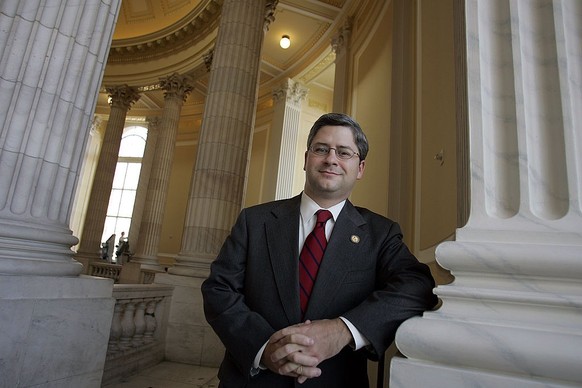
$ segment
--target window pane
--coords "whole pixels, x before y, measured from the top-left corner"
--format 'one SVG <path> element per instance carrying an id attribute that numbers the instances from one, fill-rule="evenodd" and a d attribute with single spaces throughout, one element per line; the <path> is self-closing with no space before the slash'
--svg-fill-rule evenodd
<path id="1" fill-rule="evenodd" d="M 119 239 L 121 236 L 121 232 L 125 233 L 124 237 L 128 237 L 129 235 L 129 231 L 131 220 L 131 218 L 119 218 L 117 219 L 116 232 L 116 239 L 117 237 L 116 244 L 117 244 Z"/>
<path id="2" fill-rule="evenodd" d="M 124 186 L 124 182 L 127 171 L 128 164 L 123 162 L 118 162 L 116 168 L 112 187 L 116 189 L 122 189 Z"/>
<path id="3" fill-rule="evenodd" d="M 121 200 L 122 190 L 117 189 L 113 189 L 111 192 L 108 208 L 107 213 L 108 216 L 116 216 L 119 210 L 119 208 Z"/>
<path id="4" fill-rule="evenodd" d="M 125 180 L 124 188 L 127 189 L 137 189 L 138 185 L 140 172 L 141 168 L 141 163 L 129 163 L 127 167 L 127 172 Z"/>
<path id="5" fill-rule="evenodd" d="M 147 129 L 142 127 L 130 127 L 126 128 L 122 139 L 120 145 L 119 157 L 143 157 L 143 155 L 145 148 L 147 132 Z"/>
<path id="6" fill-rule="evenodd" d="M 136 194 L 136 192 L 132 190 L 124 190 L 121 196 L 120 207 L 119 206 L 118 217 L 131 217 Z"/>
<path id="7" fill-rule="evenodd" d="M 102 237 L 101 242 L 105 242 L 111 235 L 115 233 L 115 229 L 116 219 L 115 217 L 111 217 L 107 216 L 105 222 L 104 229 Z"/>

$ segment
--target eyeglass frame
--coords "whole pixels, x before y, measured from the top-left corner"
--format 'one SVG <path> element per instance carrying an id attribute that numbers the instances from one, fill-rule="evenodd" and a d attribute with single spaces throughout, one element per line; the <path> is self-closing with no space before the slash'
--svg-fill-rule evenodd
<path id="1" fill-rule="evenodd" d="M 334 149 L 336 157 L 341 160 L 348 160 L 352 159 L 352 158 L 357 155 L 359 159 L 360 157 L 359 153 L 355 151 L 348 147 L 343 146 L 335 148 L 323 143 L 317 143 L 315 144 L 309 145 L 308 150 L 315 155 L 320 157 L 324 157 L 328 156 L 332 149 L 333 151 Z M 336 148 L 339 148 L 344 150 L 348 150 L 353 153 L 351 156 L 347 157 L 342 157 L 340 153 L 338 153 L 338 149 Z M 323 147 L 327 148 L 327 152 L 323 154 L 319 154 L 313 149 L 315 146 L 319 147 Z"/>

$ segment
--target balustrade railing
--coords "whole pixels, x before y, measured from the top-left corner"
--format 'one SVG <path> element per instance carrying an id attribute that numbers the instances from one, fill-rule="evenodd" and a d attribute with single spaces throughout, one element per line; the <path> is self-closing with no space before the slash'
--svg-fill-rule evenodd
<path id="1" fill-rule="evenodd" d="M 95 261 L 88 264 L 88 269 L 87 274 L 91 276 L 102 277 L 113 279 L 118 284 L 122 267 L 121 265 Z"/>
<path id="2" fill-rule="evenodd" d="M 155 270 L 142 268 L 136 263 L 114 264 L 96 261 L 86 263 L 88 269 L 87 269 L 86 274 L 93 276 L 113 279 L 115 283 L 148 284 L 152 284 L 154 281 L 156 273 L 160 272 L 159 270 Z M 127 274 L 124 276 L 126 270 Z"/>
<path id="3" fill-rule="evenodd" d="M 116 300 L 112 322 L 102 384 L 109 384 L 160 362 L 164 359 L 164 342 L 170 303 L 173 287 L 155 284 L 114 284 L 113 295 Z"/>

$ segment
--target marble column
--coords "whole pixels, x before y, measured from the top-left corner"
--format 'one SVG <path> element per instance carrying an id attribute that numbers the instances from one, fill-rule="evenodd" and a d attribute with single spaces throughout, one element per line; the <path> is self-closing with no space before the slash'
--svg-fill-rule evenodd
<path id="1" fill-rule="evenodd" d="M 169 271 L 174 274 L 207 277 L 210 262 L 214 259 L 241 209 L 244 195 L 250 147 L 255 121 L 261 53 L 267 23 L 265 9 L 269 12 L 267 18 L 272 18 L 275 2 L 263 0 L 226 0 L 223 5 L 218 34 L 214 50 L 207 97 L 197 155 L 189 198 L 188 207 L 182 240 L 182 247 L 175 266 Z"/>
<path id="2" fill-rule="evenodd" d="M 212 59 L 210 78 L 196 162 L 194 170 L 182 240 L 182 247 L 175 266 L 169 269 L 168 274 L 158 273 L 154 283 L 172 285 L 174 289 L 170 311 L 166 341 L 166 358 L 172 361 L 209 366 L 218 366 L 224 354 L 224 348 L 204 318 L 200 285 L 208 275 L 210 262 L 215 258 L 242 206 L 257 103 L 259 69 L 265 29 L 273 18 L 276 1 L 266 0 L 224 0 L 218 33 Z"/>
<path id="3" fill-rule="evenodd" d="M 102 237 L 111 191 L 117 163 L 121 140 L 128 110 L 140 97 L 136 89 L 128 86 L 122 86 L 110 87 L 106 88 L 110 98 L 111 109 L 96 170 L 90 197 L 84 226 L 77 257 L 81 260 L 90 260 L 100 258 L 100 249 L 102 241 Z"/>
<path id="4" fill-rule="evenodd" d="M 273 118 L 269 136 L 269 145 L 267 155 L 267 163 L 270 167 L 266 173 L 264 186 L 265 194 L 265 200 L 271 200 L 287 198 L 293 195 L 293 184 L 295 165 L 297 156 L 298 136 L 300 128 L 300 116 L 302 103 L 307 93 L 307 88 L 288 78 L 284 84 L 273 92 L 274 110 Z"/>
<path id="5" fill-rule="evenodd" d="M 335 61 L 334 86 L 333 101 L 333 112 L 348 112 L 348 98 L 350 85 L 349 82 L 349 74 L 350 42 L 352 25 L 351 20 L 348 19 L 341 28 L 331 40 L 332 49 L 336 56 Z"/>
<path id="6" fill-rule="evenodd" d="M 83 266 L 74 260 L 71 248 L 78 240 L 73 236 L 69 226 L 70 213 L 84 149 L 120 4 L 118 0 L 57 1 L 41 0 L 2 0 L 0 6 L 0 301 L 0 387 L 100 387 L 114 303 L 111 280 L 78 276 Z"/>
<path id="7" fill-rule="evenodd" d="M 157 257 L 169 183 L 175 149 L 176 138 L 179 124 L 181 109 L 185 100 L 192 89 L 192 81 L 186 76 L 174 74 L 161 80 L 161 86 L 164 91 L 164 104 L 150 178 L 142 218 L 138 240 L 135 250 L 135 255 L 132 261 L 139 263 L 145 268 L 161 270 Z"/>
<path id="8" fill-rule="evenodd" d="M 582 386 L 582 230 L 582 44 L 582 2 L 575 0 L 548 1 L 472 0 L 466 2 L 471 182 L 471 209 L 468 224 L 458 230 L 456 241 L 443 243 L 437 248 L 437 261 L 456 277 L 452 284 L 437 287 L 436 292 L 444 303 L 438 310 L 404 322 L 397 334 L 397 346 L 406 357 L 393 360 L 390 387 L 567 387 Z"/>
<path id="9" fill-rule="evenodd" d="M 160 117 L 148 117 L 146 120 L 148 129 L 145 149 L 141 165 L 139 181 L 134 204 L 128 238 L 130 246 L 130 251 L 135 252 L 135 248 L 138 244 L 141 223 L 143 216 L 152 168 L 154 158 L 155 154 L 160 122 Z"/>

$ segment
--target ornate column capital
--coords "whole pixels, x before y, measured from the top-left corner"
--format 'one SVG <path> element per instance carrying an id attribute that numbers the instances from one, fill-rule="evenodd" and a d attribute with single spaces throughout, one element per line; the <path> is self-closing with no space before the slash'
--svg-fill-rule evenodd
<path id="1" fill-rule="evenodd" d="M 268 0 L 266 3 L 265 10 L 264 31 L 268 31 L 270 25 L 275 19 L 275 10 L 279 0 Z"/>
<path id="2" fill-rule="evenodd" d="M 175 73 L 167 77 L 160 79 L 160 84 L 161 88 L 165 91 L 164 95 L 165 99 L 172 98 L 178 98 L 185 102 L 188 94 L 193 90 L 192 81 L 190 77 L 185 75 L 180 75 Z"/>
<path id="3" fill-rule="evenodd" d="M 352 21 L 349 17 L 344 23 L 344 24 L 332 38 L 331 40 L 331 44 L 333 52 L 338 56 L 343 53 L 345 48 L 349 45 L 349 39 L 351 34 L 352 26 Z"/>
<path id="4" fill-rule="evenodd" d="M 146 120 L 148 131 L 149 129 L 153 129 L 155 130 L 161 123 L 161 118 L 158 116 L 148 116 L 147 118 L 146 116 Z"/>
<path id="5" fill-rule="evenodd" d="M 308 89 L 302 86 L 300 83 L 288 78 L 284 84 L 277 89 L 273 90 L 273 99 L 274 103 L 278 103 L 280 101 L 284 101 L 292 103 L 297 104 L 304 100 L 308 92 Z"/>
<path id="6" fill-rule="evenodd" d="M 126 110 L 130 109 L 132 105 L 140 99 L 140 95 L 137 89 L 129 86 L 125 84 L 120 86 L 106 87 L 106 90 L 110 98 L 110 107 L 120 107 Z"/>
<path id="7" fill-rule="evenodd" d="M 100 117 L 96 115 L 94 115 L 92 120 L 91 123 L 90 131 L 91 135 L 102 137 L 102 132 L 101 128 L 103 123 L 103 119 Z"/>
<path id="8" fill-rule="evenodd" d="M 211 48 L 203 57 L 204 63 L 206 68 L 208 72 L 210 72 L 214 55 L 214 48 Z"/>

